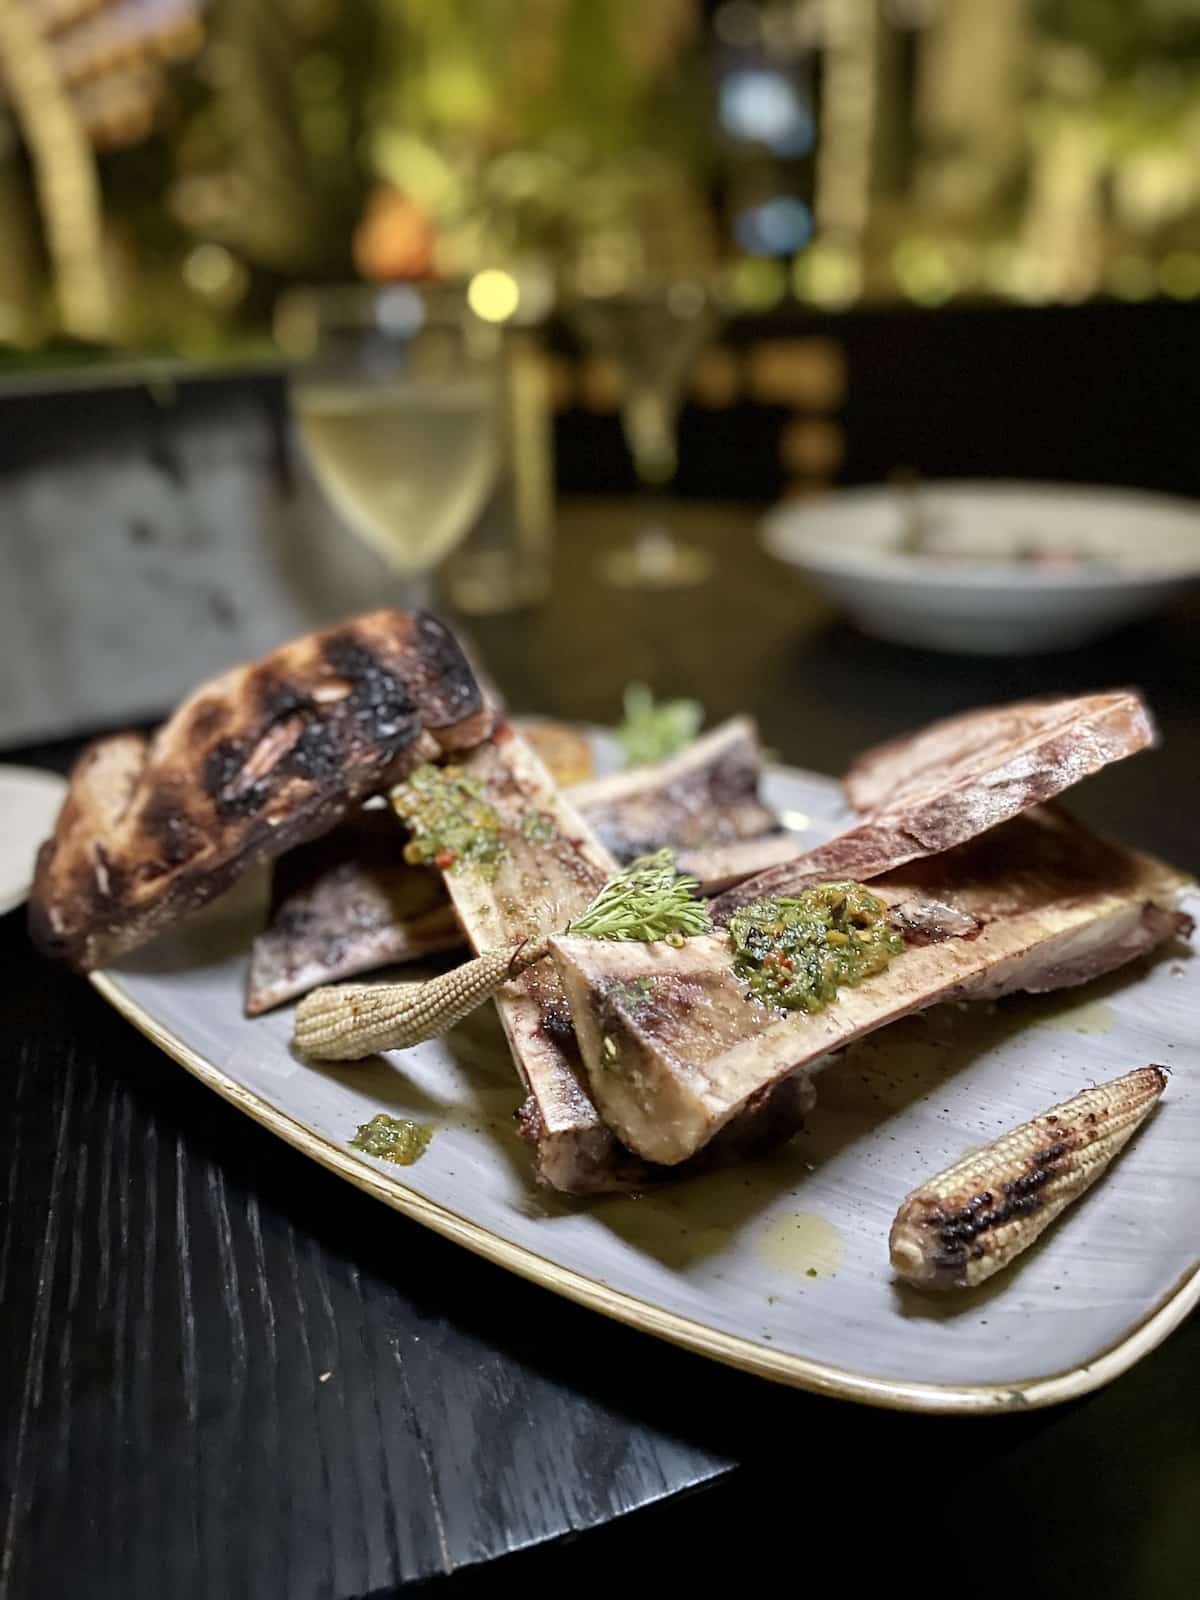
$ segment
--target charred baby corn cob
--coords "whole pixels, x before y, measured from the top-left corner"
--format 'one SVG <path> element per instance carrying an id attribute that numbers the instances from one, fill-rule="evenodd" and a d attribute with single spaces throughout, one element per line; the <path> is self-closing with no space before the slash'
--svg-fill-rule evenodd
<path id="1" fill-rule="evenodd" d="M 919 1287 L 938 1290 L 976 1286 L 1002 1269 L 1038 1238 L 1051 1222 L 1098 1178 L 1147 1117 L 1167 1084 L 1164 1068 L 1150 1064 L 1103 1085 L 1090 1088 L 965 1157 L 909 1194 L 899 1209 L 889 1237 L 891 1264 L 899 1277 Z"/>
<path id="2" fill-rule="evenodd" d="M 304 1054 L 316 1060 L 356 1060 L 386 1049 L 406 1048 L 443 1033 L 493 995 L 504 983 L 547 955 L 546 942 L 541 940 L 486 954 L 429 980 L 396 984 L 350 984 L 323 986 L 302 1000 L 296 1013 L 292 1043 Z"/>
<path id="3" fill-rule="evenodd" d="M 344 984 L 321 987 L 307 996 L 297 1009 L 292 1043 L 313 1059 L 357 1059 L 385 1049 L 406 1048 L 442 1034 L 497 993 L 503 985 L 549 955 L 548 938 L 540 937 L 483 955 L 431 980 L 393 985 Z M 661 939 L 682 945 L 686 936 L 708 930 L 707 909 L 693 895 L 695 880 L 676 872 L 673 853 L 666 849 L 637 859 L 611 878 L 567 930 L 602 939 L 651 941 Z"/>

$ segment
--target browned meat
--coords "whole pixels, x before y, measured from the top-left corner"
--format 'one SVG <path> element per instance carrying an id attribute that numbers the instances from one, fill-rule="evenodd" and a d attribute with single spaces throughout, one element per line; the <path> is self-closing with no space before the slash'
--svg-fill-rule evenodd
<path id="1" fill-rule="evenodd" d="M 856 827 L 775 868 L 743 880 L 714 900 L 713 918 L 723 924 L 737 908 L 759 898 L 791 895 L 814 883 L 834 879 L 868 881 L 903 864 L 953 848 L 1051 798 L 1107 764 L 1152 745 L 1157 735 L 1149 710 L 1135 690 L 1056 700 L 1015 703 L 950 719 L 871 751 L 853 765 L 844 782 L 850 802 L 869 817 Z"/>
<path id="2" fill-rule="evenodd" d="M 275 864 L 268 925 L 254 942 L 248 973 L 246 1011 L 251 1017 L 298 997 L 321 984 L 337 982 L 386 965 L 413 960 L 462 945 L 464 936 L 445 894 L 441 876 L 427 867 L 409 865 L 403 860 L 404 834 L 390 810 L 358 810 L 326 836 L 287 853 Z"/>
<path id="3" fill-rule="evenodd" d="M 133 732 L 98 741 L 80 757 L 52 838 L 41 849 L 30 907 L 31 934 L 42 949 L 88 971 L 149 938 L 178 917 L 211 901 L 252 865 L 327 831 L 359 800 L 387 786 L 420 759 L 477 744 L 488 733 L 492 717 L 454 636 L 431 615 L 380 611 L 293 641 L 256 662 L 224 673 L 192 694 L 149 741 Z"/>
<path id="4" fill-rule="evenodd" d="M 748 1102 L 775 1082 L 908 1012 L 954 997 L 990 998 L 1018 990 L 1038 991 L 1069 985 L 1111 970 L 1191 925 L 1175 906 L 1185 878 L 1155 860 L 1097 839 L 1063 813 L 1039 807 L 967 844 L 873 881 L 873 891 L 912 918 L 918 900 L 937 902 L 927 921 L 944 930 L 948 914 L 960 916 L 966 933 L 908 945 L 885 971 L 842 993 L 832 1006 L 813 1015 L 775 1013 L 747 997 L 723 934 L 693 939 L 678 951 L 665 944 L 622 944 L 572 937 L 552 940 L 596 1105 L 624 1143 L 652 1162 L 669 1163 L 690 1158 Z"/>

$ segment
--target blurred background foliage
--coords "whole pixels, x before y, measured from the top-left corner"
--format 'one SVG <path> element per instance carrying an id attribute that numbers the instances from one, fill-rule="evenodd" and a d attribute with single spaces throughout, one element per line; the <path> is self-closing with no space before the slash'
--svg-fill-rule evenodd
<path id="1" fill-rule="evenodd" d="M 161 0 L 158 0 L 2 0 L 0 18 L 0 347 L 17 363 L 134 350 L 213 358 L 270 351 L 271 308 L 281 289 L 296 281 L 461 277 L 498 265 L 539 286 L 544 300 L 695 273 L 723 275 L 734 303 L 760 312 L 796 299 L 830 309 L 897 299 L 928 306 L 981 297 L 1033 302 L 1200 297 L 1200 0 Z"/>

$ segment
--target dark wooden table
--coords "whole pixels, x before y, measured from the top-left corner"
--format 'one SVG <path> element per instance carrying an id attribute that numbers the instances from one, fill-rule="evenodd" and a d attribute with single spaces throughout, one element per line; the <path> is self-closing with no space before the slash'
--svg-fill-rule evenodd
<path id="1" fill-rule="evenodd" d="M 653 1584 L 921 1581 L 966 1595 L 1000 1592 L 1192 1600 L 1200 1589 L 1200 1324 L 1195 1320 L 1106 1392 L 1053 1412 L 966 1422 L 882 1414 L 776 1389 L 606 1323 L 453 1248 L 316 1168 L 209 1094 L 108 1010 L 87 986 L 34 958 L 17 914 L 0 922 L 0 1106 L 7 1166 L 0 1188 L 0 1597 L 252 1596 L 259 1600 L 380 1595 L 425 1580 L 449 1594 L 522 1582 Z M 717 581 L 677 595 L 624 595 L 593 584 L 595 558 L 629 529 L 622 509 L 596 501 L 565 508 L 555 601 L 545 612 L 478 623 L 473 632 L 515 706 L 610 722 L 627 679 L 702 698 L 712 719 L 749 707 L 784 759 L 835 772 L 864 744 L 940 713 L 1014 695 L 1136 681 L 1147 687 L 1164 727 L 1165 748 L 1093 779 L 1073 801 L 1088 820 L 1197 870 L 1196 794 L 1200 766 L 1200 614 L 1193 608 L 1074 656 L 993 661 L 928 656 L 875 644 L 839 625 L 800 582 L 759 555 L 746 508 L 690 507 L 679 525 L 720 556 Z M 62 746 L 12 755 L 62 766 L 72 752 Z"/>

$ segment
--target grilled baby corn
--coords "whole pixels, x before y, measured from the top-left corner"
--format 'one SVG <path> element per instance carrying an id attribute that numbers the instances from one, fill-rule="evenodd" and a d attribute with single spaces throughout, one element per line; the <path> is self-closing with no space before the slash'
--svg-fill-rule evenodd
<path id="1" fill-rule="evenodd" d="M 890 1233 L 890 1260 L 898 1276 L 919 1287 L 937 1290 L 973 1286 L 988 1279 L 1028 1248 L 1063 1210 L 1090 1187 L 1144 1121 L 1167 1084 L 1166 1070 L 1151 1064 L 1078 1095 L 967 1156 L 911 1193 L 900 1207 Z"/>
<path id="2" fill-rule="evenodd" d="M 302 999 L 295 1016 L 293 1043 L 302 1053 L 316 1060 L 357 1060 L 385 1049 L 405 1048 L 440 1035 L 496 993 L 500 986 L 548 954 L 544 939 L 481 956 L 427 981 L 396 984 L 348 984 L 323 986 Z"/>

